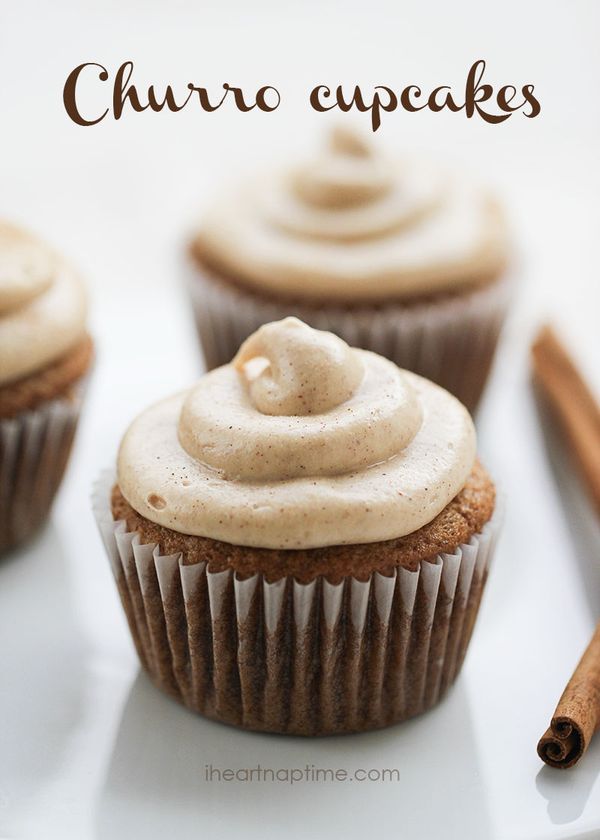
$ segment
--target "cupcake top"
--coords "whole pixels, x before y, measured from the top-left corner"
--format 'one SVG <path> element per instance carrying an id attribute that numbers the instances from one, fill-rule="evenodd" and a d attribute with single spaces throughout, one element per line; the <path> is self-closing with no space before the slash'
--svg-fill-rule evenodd
<path id="1" fill-rule="evenodd" d="M 507 250 L 505 224 L 498 206 L 488 195 L 462 175 L 444 172 L 420 160 L 391 160 L 349 129 L 337 129 L 331 134 L 327 148 L 314 159 L 286 171 L 259 175 L 221 198 L 207 214 L 192 248 L 201 262 L 230 278 L 264 293 L 293 298 L 347 302 L 416 297 L 452 291 L 493 279 L 505 267 Z"/>
<path id="2" fill-rule="evenodd" d="M 9 223 L 0 221 L 0 385 L 8 384 L 40 370 L 60 357 L 85 336 L 86 298 L 82 283 L 77 274 L 52 249 L 29 233 Z"/>
<path id="3" fill-rule="evenodd" d="M 351 348 L 333 334 L 314 330 L 293 317 L 263 326 L 244 342 L 233 362 L 204 375 L 192 389 L 159 402 L 139 415 L 125 434 L 118 456 L 118 483 L 123 496 L 137 512 L 153 522 L 179 532 L 251 547 L 293 549 L 383 541 L 410 534 L 434 519 L 465 485 L 475 460 L 475 432 L 469 413 L 453 396 L 432 383 L 371 352 Z"/>

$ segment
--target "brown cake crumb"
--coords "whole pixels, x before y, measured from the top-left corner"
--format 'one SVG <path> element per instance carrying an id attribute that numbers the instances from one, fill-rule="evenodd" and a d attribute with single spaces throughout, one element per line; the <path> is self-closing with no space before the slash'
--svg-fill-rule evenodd
<path id="1" fill-rule="evenodd" d="M 113 488 L 111 501 L 113 517 L 127 521 L 128 530 L 138 532 L 143 543 L 158 543 L 163 554 L 183 553 L 185 565 L 206 562 L 211 573 L 231 568 L 243 579 L 258 572 L 263 573 L 267 581 L 272 582 L 286 576 L 292 576 L 301 583 L 306 583 L 321 575 L 333 584 L 349 575 L 365 581 L 375 571 L 388 575 L 398 566 L 415 571 L 420 561 L 430 561 L 440 553 L 450 553 L 482 529 L 493 513 L 495 504 L 495 487 L 486 470 L 477 461 L 463 489 L 434 520 L 413 533 L 397 539 L 379 542 L 308 549 L 278 550 L 238 546 L 204 537 L 185 535 L 154 523 L 139 514 L 130 506 L 117 485 Z"/>
<path id="2" fill-rule="evenodd" d="M 0 386 L 0 419 L 9 419 L 24 411 L 33 409 L 44 402 L 60 397 L 69 397 L 73 385 L 82 378 L 90 366 L 93 358 L 93 344 L 91 336 L 87 335 L 67 353 L 49 365 L 21 379 Z"/>

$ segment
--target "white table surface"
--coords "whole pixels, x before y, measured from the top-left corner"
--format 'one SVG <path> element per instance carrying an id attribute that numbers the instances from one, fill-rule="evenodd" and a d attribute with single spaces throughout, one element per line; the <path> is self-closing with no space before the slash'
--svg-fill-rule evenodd
<path id="1" fill-rule="evenodd" d="M 554 316 L 594 384 L 600 386 L 598 315 L 598 106 L 584 86 L 597 72 L 597 3 L 504 3 L 493 14 L 470 2 L 437 5 L 369 3 L 325 3 L 319 16 L 311 5 L 284 18 L 281 7 L 262 1 L 250 10 L 243 4 L 105 3 L 94 10 L 63 1 L 2 7 L 0 78 L 2 119 L 0 213 L 31 225 L 76 259 L 89 280 L 98 359 L 74 456 L 50 521 L 35 541 L 0 562 L 0 839 L 77 840 L 221 837 L 389 837 L 500 840 L 600 837 L 600 737 L 578 767 L 562 774 L 542 767 L 534 748 L 600 613 L 599 529 L 574 475 L 555 446 L 550 456 L 529 387 L 526 350 L 537 322 Z M 463 673 L 447 699 L 426 717 L 374 734 L 312 740 L 259 736 L 203 721 L 158 692 L 141 675 L 88 503 L 92 480 L 112 459 L 127 421 L 149 402 L 192 381 L 202 369 L 182 284 L 182 241 L 209 191 L 223 178 L 269 158 L 305 150 L 327 121 L 310 114 L 301 96 L 322 79 L 399 84 L 416 79 L 460 82 L 473 59 L 486 56 L 495 81 L 532 81 L 539 85 L 543 115 L 493 128 L 440 114 L 417 120 L 391 115 L 378 135 L 383 146 L 420 146 L 469 166 L 492 181 L 510 208 L 520 255 L 515 271 L 518 296 L 478 424 L 481 453 L 508 499 L 506 526 Z M 288 94 L 285 107 L 273 115 L 139 115 L 85 130 L 70 124 L 61 109 L 61 88 L 67 72 L 82 60 L 121 61 L 131 56 L 149 81 L 272 82 Z M 399 768 L 398 782 L 275 783 L 207 782 L 204 765 L 226 768 L 264 767 Z"/>

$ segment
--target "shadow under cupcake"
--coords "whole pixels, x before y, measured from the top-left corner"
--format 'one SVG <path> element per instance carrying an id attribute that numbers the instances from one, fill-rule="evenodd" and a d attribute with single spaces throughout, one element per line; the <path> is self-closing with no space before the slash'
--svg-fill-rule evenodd
<path id="1" fill-rule="evenodd" d="M 466 409 L 446 391 L 370 352 L 350 348 L 338 338 L 290 318 L 263 327 L 242 346 L 233 363 L 205 375 L 191 391 L 163 400 L 140 415 L 128 429 L 119 451 L 117 484 L 111 471 L 99 482 L 94 499 L 95 511 L 141 663 L 159 687 L 206 717 L 254 730 L 312 735 L 360 731 L 386 726 L 422 712 L 439 701 L 460 670 L 479 607 L 498 528 L 494 484 L 476 458 L 475 431 Z"/>
<path id="2" fill-rule="evenodd" d="M 284 172 L 262 173 L 221 197 L 207 212 L 191 246 L 192 268 L 190 291 L 200 339 L 208 369 L 230 362 L 242 341 L 263 324 L 293 314 L 313 327 L 334 332 L 351 345 L 369 349 L 445 387 L 474 412 L 483 392 L 508 304 L 510 288 L 506 272 L 509 250 L 504 217 L 496 200 L 461 173 L 446 172 L 420 159 L 390 159 L 348 128 L 333 131 L 327 148 L 313 160 Z"/>

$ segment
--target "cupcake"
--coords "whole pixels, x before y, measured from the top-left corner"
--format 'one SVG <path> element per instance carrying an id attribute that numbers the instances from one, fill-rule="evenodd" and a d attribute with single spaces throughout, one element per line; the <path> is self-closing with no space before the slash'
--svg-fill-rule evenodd
<path id="1" fill-rule="evenodd" d="M 503 215 L 495 200 L 461 174 L 446 172 L 420 160 L 392 160 L 350 130 L 340 128 L 331 134 L 328 148 L 317 158 L 287 171 L 259 175 L 221 198 L 207 213 L 192 243 L 191 297 L 206 364 L 209 369 L 229 362 L 242 341 L 262 324 L 294 314 L 315 328 L 331 330 L 349 343 L 379 353 L 403 367 L 431 379 L 456 395 L 473 412 L 488 376 L 508 299 L 506 230 Z"/>
<path id="2" fill-rule="evenodd" d="M 260 327 L 241 347 L 233 362 L 204 375 L 193 388 L 157 403 L 135 419 L 121 441 L 116 479 L 112 471 L 99 481 L 94 496 L 95 511 L 140 661 L 155 684 L 191 709 L 213 719 L 253 730 L 310 735 L 353 732 L 388 726 L 434 706 L 457 676 L 472 632 L 498 527 L 493 482 L 476 458 L 475 431 L 467 410 L 445 390 L 369 351 L 351 348 L 334 334 L 315 330 L 292 317 Z"/>
<path id="3" fill-rule="evenodd" d="M 49 247 L 29 233 L 6 222 L 0 221 L 0 552 L 30 537 L 46 518 L 66 467 L 79 415 L 86 375 L 92 360 L 92 341 L 86 330 L 86 297 L 80 278 L 73 268 Z"/>

